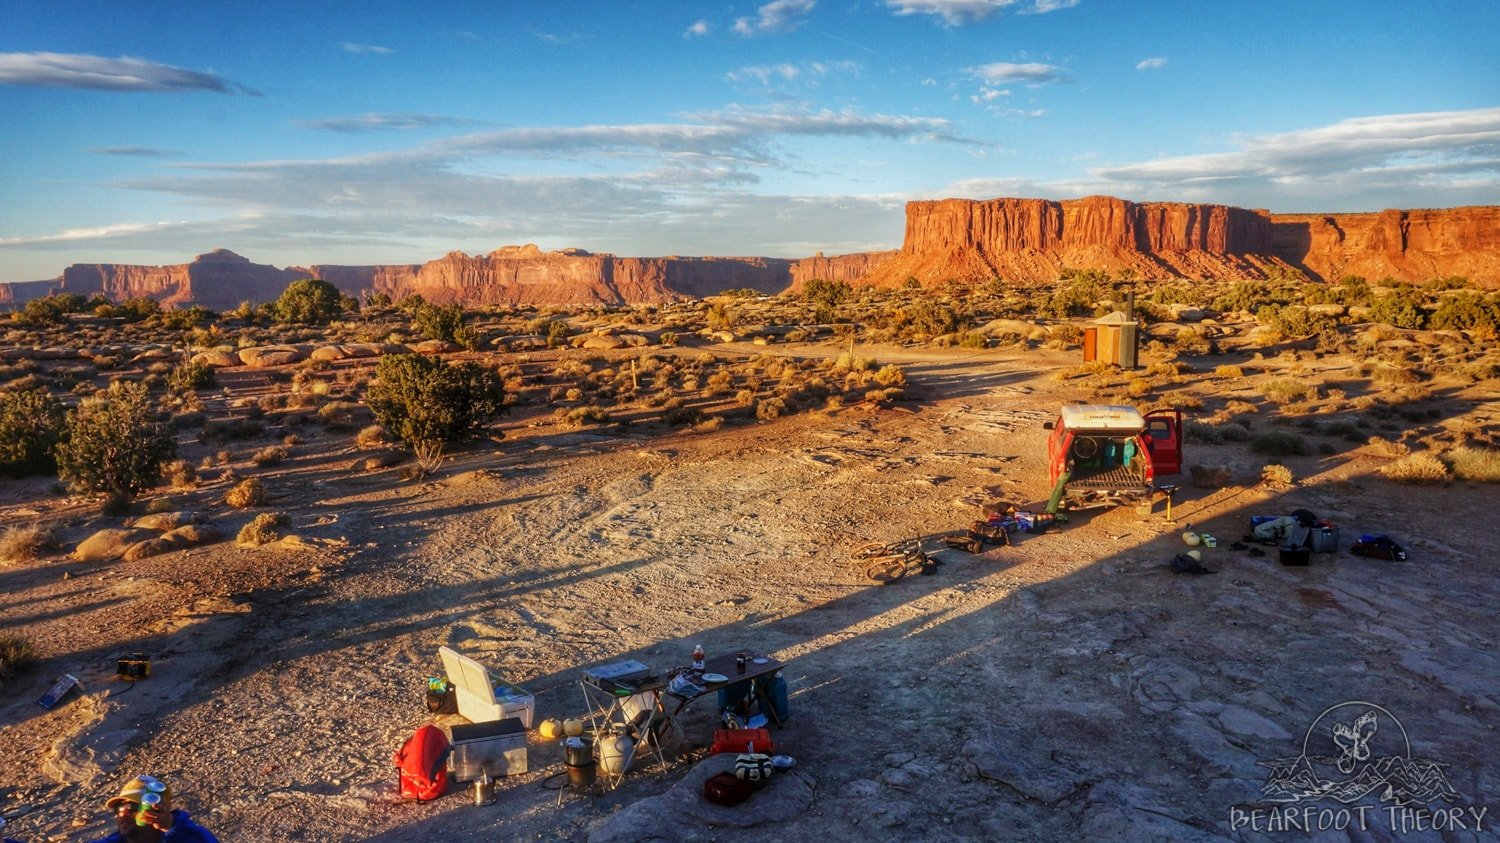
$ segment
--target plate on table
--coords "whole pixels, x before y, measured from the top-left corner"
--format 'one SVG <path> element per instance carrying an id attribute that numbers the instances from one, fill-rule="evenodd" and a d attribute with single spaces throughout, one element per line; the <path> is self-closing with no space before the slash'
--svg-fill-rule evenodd
<path id="1" fill-rule="evenodd" d="M 786 770 L 796 765 L 796 761 L 793 757 L 785 755 L 779 755 L 772 757 L 771 762 L 775 769 Z"/>
<path id="2" fill-rule="evenodd" d="M 728 682 L 728 677 L 724 675 L 716 673 L 704 673 L 701 678 L 706 682 L 713 683 Z"/>
<path id="3" fill-rule="evenodd" d="M 769 658 L 762 656 L 761 657 L 757 657 L 752 660 L 754 664 L 765 664 L 769 662 Z"/>

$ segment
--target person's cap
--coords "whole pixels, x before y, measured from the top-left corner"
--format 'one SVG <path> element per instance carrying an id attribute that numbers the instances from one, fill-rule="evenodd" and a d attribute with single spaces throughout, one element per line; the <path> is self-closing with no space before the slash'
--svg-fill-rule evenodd
<path id="1" fill-rule="evenodd" d="M 118 795 L 109 799 L 106 804 L 107 809 L 114 810 L 121 805 L 134 803 L 139 804 L 146 793 L 159 793 L 165 806 L 171 804 L 171 789 L 166 784 L 151 776 L 137 776 L 125 784 Z"/>

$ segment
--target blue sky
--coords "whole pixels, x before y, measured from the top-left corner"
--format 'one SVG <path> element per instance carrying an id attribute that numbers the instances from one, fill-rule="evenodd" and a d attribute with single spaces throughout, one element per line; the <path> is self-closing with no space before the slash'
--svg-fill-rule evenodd
<path id="1" fill-rule="evenodd" d="M 627 255 L 760 255 L 795 257 L 900 246 L 905 201 L 953 196 L 1070 198 L 1099 192 L 1139 200 L 1210 201 L 1295 213 L 1500 203 L 1500 2 L 1162 2 L 1111 0 L 778 0 L 769 3 L 493 2 L 430 10 L 403 3 L 0 2 L 0 281 L 47 279 L 72 262 L 179 263 L 218 246 L 272 264 L 415 262 L 525 242 Z"/>

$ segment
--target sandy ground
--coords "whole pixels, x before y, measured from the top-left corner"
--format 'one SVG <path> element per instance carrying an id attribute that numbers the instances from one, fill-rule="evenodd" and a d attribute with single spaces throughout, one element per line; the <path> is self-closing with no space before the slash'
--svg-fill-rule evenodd
<path id="1" fill-rule="evenodd" d="M 1264 808 L 1265 761 L 1298 755 L 1305 732 L 1326 708 L 1351 699 L 1375 703 L 1401 719 L 1413 754 L 1444 763 L 1454 805 L 1492 808 L 1482 831 L 1401 836 L 1374 812 L 1365 831 L 1328 831 L 1318 840 L 1498 839 L 1500 763 L 1492 749 L 1500 712 L 1494 488 L 1461 484 L 1415 490 L 1373 476 L 1373 458 L 1358 450 L 1288 460 L 1301 485 L 1281 492 L 1256 485 L 1261 463 L 1243 445 L 1189 446 L 1187 462 L 1234 466 L 1240 485 L 1217 491 L 1181 489 L 1172 515 L 1103 510 L 978 556 L 943 550 L 937 574 L 873 587 L 848 555 L 864 542 L 961 531 L 989 499 L 1034 504 L 1045 494 L 1044 420 L 1083 393 L 1050 377 L 1072 354 L 884 350 L 879 359 L 900 361 L 925 398 L 882 409 L 863 405 L 692 434 L 640 429 L 604 434 L 506 422 L 506 439 L 466 450 L 425 483 L 350 468 L 363 454 L 311 438 L 275 475 L 276 508 L 290 512 L 301 544 L 252 550 L 225 543 L 129 563 L 78 563 L 59 556 L 0 571 L 0 626 L 32 635 L 45 659 L 41 669 L 7 689 L 0 707 L 0 812 L 8 835 L 24 840 L 91 840 L 106 833 L 102 803 L 130 775 L 148 770 L 174 783 L 180 803 L 225 840 L 704 839 L 1304 839 L 1233 826 L 1234 809 Z M 793 719 L 775 739 L 814 798 L 785 821 L 732 830 L 665 813 L 655 829 L 621 829 L 623 807 L 668 790 L 710 743 L 716 712 L 703 700 L 684 717 L 687 760 L 631 774 L 616 792 L 557 801 L 543 780 L 561 769 L 561 749 L 532 736 L 530 774 L 501 780 L 496 805 L 476 808 L 463 790 L 422 806 L 394 799 L 391 753 L 427 716 L 422 693 L 447 643 L 536 692 L 538 717 L 580 714 L 579 669 L 629 657 L 663 669 L 685 663 L 696 642 L 715 653 L 755 647 L 787 661 Z M 1298 569 L 1228 548 L 1252 515 L 1301 507 L 1342 524 L 1345 548 L 1357 532 L 1393 532 L 1413 551 L 1405 564 L 1341 554 Z M 1225 539 L 1205 557 L 1213 576 L 1178 576 L 1165 569 L 1187 524 Z M 136 650 L 153 654 L 155 675 L 133 687 L 113 678 L 115 657 Z M 33 703 L 61 672 L 80 676 L 85 693 L 49 712 Z M 32 486 L 1 487 L 7 519 L 27 518 Z M 121 520 L 92 515 L 77 536 Z"/>

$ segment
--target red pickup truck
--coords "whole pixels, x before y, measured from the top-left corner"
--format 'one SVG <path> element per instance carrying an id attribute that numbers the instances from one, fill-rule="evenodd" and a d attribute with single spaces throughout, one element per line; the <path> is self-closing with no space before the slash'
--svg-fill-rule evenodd
<path id="1" fill-rule="evenodd" d="M 1055 513 L 1062 503 L 1073 509 L 1131 503 L 1150 505 L 1158 477 L 1179 474 L 1182 469 L 1182 413 L 1178 410 L 1158 410 L 1143 415 L 1135 408 L 1123 405 L 1064 405 L 1057 420 L 1044 426 L 1052 431 L 1048 447 L 1050 480 L 1053 491 L 1047 510 Z"/>

